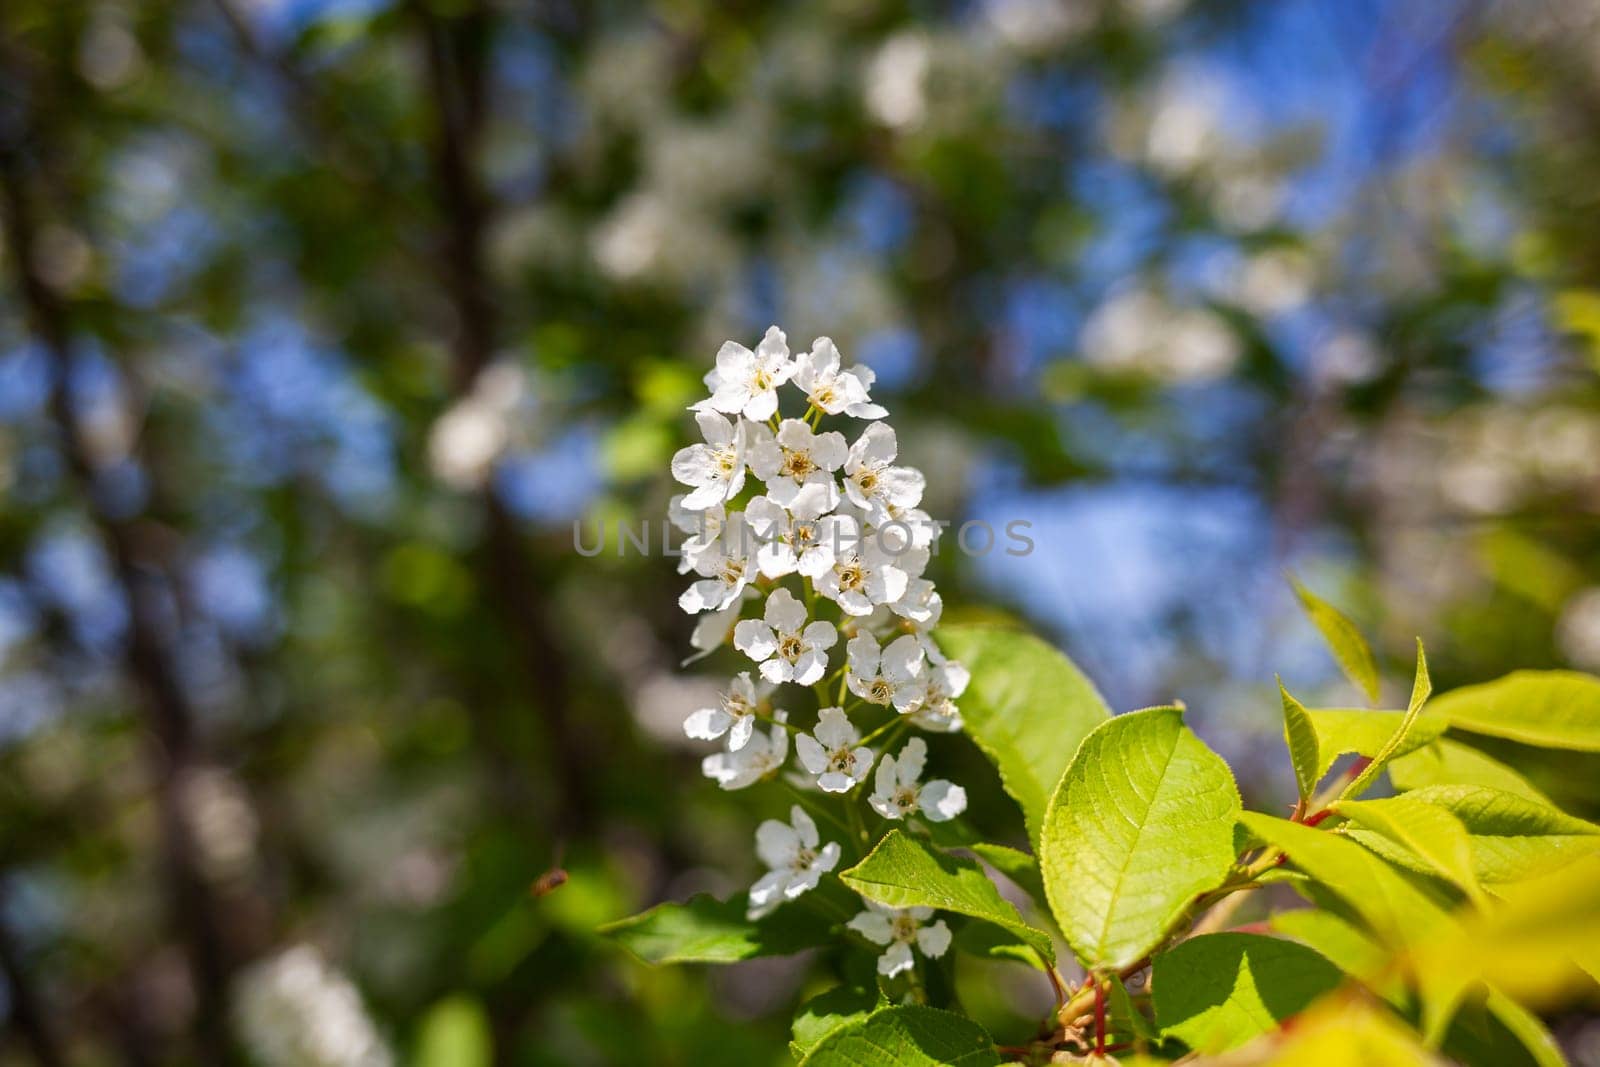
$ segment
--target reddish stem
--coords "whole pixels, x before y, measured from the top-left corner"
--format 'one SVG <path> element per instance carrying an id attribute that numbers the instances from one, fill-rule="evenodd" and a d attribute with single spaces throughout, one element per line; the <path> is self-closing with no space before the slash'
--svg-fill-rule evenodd
<path id="1" fill-rule="evenodd" d="M 1104 1056 L 1106 1052 L 1106 998 L 1104 986 L 1098 976 L 1090 976 L 1094 983 L 1095 1051 L 1097 1056 Z"/>
<path id="2" fill-rule="evenodd" d="M 1304 824 L 1308 827 L 1315 827 L 1333 814 L 1332 809 L 1324 809 L 1309 816 L 1304 820 Z"/>

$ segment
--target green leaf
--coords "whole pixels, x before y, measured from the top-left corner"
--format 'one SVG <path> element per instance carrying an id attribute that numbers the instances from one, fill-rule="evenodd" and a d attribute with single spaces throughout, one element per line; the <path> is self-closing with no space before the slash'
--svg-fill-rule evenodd
<path id="1" fill-rule="evenodd" d="M 840 874 L 841 881 L 868 899 L 895 908 L 925 906 L 973 917 L 1003 928 L 1052 961 L 1054 957 L 1050 935 L 1025 923 L 1015 908 L 1001 897 L 997 889 L 977 862 L 941 853 L 896 829 L 887 834 L 863 861 Z"/>
<path id="2" fill-rule="evenodd" d="M 1113 1032 L 1122 1035 L 1124 1039 L 1134 1039 L 1157 1043 L 1160 1036 L 1156 1028 L 1134 1003 L 1130 994 L 1121 978 L 1113 973 L 1107 977 L 1106 984 L 1110 1021 Z"/>
<path id="3" fill-rule="evenodd" d="M 919 1006 L 900 1006 L 881 1009 L 862 1019 L 828 1033 L 801 1061 L 801 1067 L 966 1067 L 988 1067 L 1001 1063 L 990 1036 L 975 1023 L 957 1014 Z"/>
<path id="4" fill-rule="evenodd" d="M 1600 849 L 1600 826 L 1570 815 L 1546 803 L 1496 789 L 1467 785 L 1428 786 L 1406 793 L 1406 798 L 1422 801 L 1451 813 L 1465 827 L 1476 876 L 1488 884 L 1515 881 L 1547 874 Z"/>
<path id="5" fill-rule="evenodd" d="M 879 990 L 875 987 L 840 985 L 810 999 L 803 1004 L 793 1019 L 791 1049 L 797 1060 L 833 1031 L 864 1019 L 884 1004 Z"/>
<path id="6" fill-rule="evenodd" d="M 1291 583 L 1305 612 L 1320 632 L 1338 664 L 1347 677 L 1373 704 L 1379 700 L 1379 675 L 1375 659 L 1366 641 L 1354 624 L 1341 612 L 1312 593 L 1296 579 L 1290 578 Z"/>
<path id="7" fill-rule="evenodd" d="M 935 636 L 946 654 L 960 661 L 971 673 L 971 681 L 960 702 L 966 731 L 997 766 L 1005 790 L 1022 808 L 1030 842 L 1037 848 L 1041 821 L 1049 796 L 1086 733 L 1110 717 L 1110 709 L 1090 682 L 1066 656 L 1027 632 L 990 626 L 956 626 L 941 629 Z"/>
<path id="8" fill-rule="evenodd" d="M 1340 969 L 1318 953 L 1298 943 L 1269 936 L 1240 933 L 1219 933 L 1193 937 L 1154 957 L 1151 986 L 1154 993 L 1156 1023 L 1163 1036 L 1177 1037 L 1196 1052 L 1217 1053 L 1234 1049 L 1300 1011 L 1344 980 Z"/>
<path id="9" fill-rule="evenodd" d="M 1482 890 L 1474 871 L 1473 852 L 1466 827 L 1448 809 L 1429 803 L 1415 793 L 1403 796 L 1367 801 L 1340 801 L 1332 806 L 1335 811 L 1365 831 L 1350 829 L 1348 835 L 1366 845 L 1371 836 L 1378 836 L 1413 854 L 1422 861 L 1425 873 L 1440 875 L 1476 900 L 1482 900 Z"/>
<path id="10" fill-rule="evenodd" d="M 1594 989 L 1588 973 L 1600 956 L 1600 854 L 1590 853 L 1552 873 L 1497 886 L 1495 907 L 1461 913 L 1455 922 L 1407 950 L 1407 962 L 1418 976 L 1439 973 L 1453 975 L 1465 983 L 1480 979 L 1530 1007 L 1558 1006 Z"/>
<path id="11" fill-rule="evenodd" d="M 1008 961 L 1021 963 L 1042 972 L 1045 966 L 1038 953 L 1025 942 L 1006 930 L 987 923 L 977 922 L 963 925 L 953 936 L 952 943 L 957 950 L 973 957 Z"/>
<path id="12" fill-rule="evenodd" d="M 1319 745 L 1319 757 L 1316 774 L 1319 781 L 1340 756 L 1353 753 L 1371 758 L 1376 756 L 1404 722 L 1406 712 L 1396 710 L 1333 709 L 1310 709 L 1307 713 L 1317 734 Z M 1395 750 L 1394 758 L 1429 744 L 1444 732 L 1448 724 L 1424 716 L 1417 719 Z"/>
<path id="13" fill-rule="evenodd" d="M 487 1013 L 480 1002 L 470 996 L 456 995 L 445 998 L 429 1008 L 419 1024 L 416 1052 L 412 1062 L 418 1067 L 488 1067 L 493 1061 L 493 1039 Z"/>
<path id="14" fill-rule="evenodd" d="M 1429 714 L 1442 718 L 1455 728 L 1540 746 L 1600 753 L 1600 678 L 1574 671 L 1517 671 L 1491 682 L 1456 689 L 1441 695 L 1431 706 Z"/>
<path id="15" fill-rule="evenodd" d="M 1239 818 L 1264 839 L 1283 850 L 1291 862 L 1339 897 L 1385 942 L 1400 945 L 1437 930 L 1448 918 L 1438 904 L 1382 859 L 1361 846 L 1338 835 L 1260 813 L 1244 812 Z"/>
<path id="16" fill-rule="evenodd" d="M 1283 710 L 1285 738 L 1295 775 L 1302 807 L 1310 800 L 1325 769 L 1321 767 L 1317 730 L 1306 710 L 1287 690 L 1279 678 L 1278 683 Z"/>
<path id="17" fill-rule="evenodd" d="M 1549 1032 L 1537 1017 L 1501 993 L 1490 991 L 1482 1001 L 1463 1005 L 1445 1035 L 1440 1049 L 1454 1061 L 1471 1064 L 1491 1064 L 1495 1067 L 1565 1067 L 1567 1062 Z"/>
<path id="18" fill-rule="evenodd" d="M 1246 1061 L 1274 1067 L 1439 1067 L 1440 1061 L 1391 1010 L 1369 997 L 1353 993 L 1331 995 L 1296 1019 L 1294 1025 L 1268 1040 L 1272 1043 L 1261 1058 Z"/>
<path id="19" fill-rule="evenodd" d="M 1412 694 L 1405 714 L 1395 731 L 1374 756 L 1368 766 L 1340 793 L 1340 799 L 1353 799 L 1359 797 L 1376 779 L 1393 757 L 1401 751 L 1429 696 L 1432 688 L 1423 645 L 1419 638 L 1417 642 L 1417 664 Z"/>
<path id="20" fill-rule="evenodd" d="M 1470 746 L 1447 739 L 1440 739 L 1390 763 L 1390 779 L 1398 790 L 1412 790 L 1432 785 L 1477 785 L 1512 793 L 1540 803 L 1549 803 L 1548 798 L 1512 768 Z M 1423 716 L 1413 733 L 1420 733 L 1422 727 L 1433 721 L 1431 716 Z"/>
<path id="21" fill-rule="evenodd" d="M 1045 907 L 1046 898 L 1042 878 L 1036 859 L 1027 853 L 1006 846 L 989 843 L 973 843 L 966 847 L 981 859 L 1013 882 L 1027 893 L 1038 906 Z"/>
<path id="22" fill-rule="evenodd" d="M 788 955 L 825 942 L 830 938 L 830 923 L 797 905 L 788 905 L 757 921 L 746 919 L 746 903 L 741 896 L 724 902 L 702 894 L 682 904 L 667 903 L 599 928 L 599 934 L 612 937 L 640 959 L 653 964 L 694 962 L 727 963 L 763 956 Z"/>
<path id="23" fill-rule="evenodd" d="M 1196 896 L 1218 886 L 1235 860 L 1233 819 L 1240 809 L 1239 794 L 1226 764 L 1184 725 L 1181 709 L 1156 708 L 1115 717 L 1089 733 L 1055 791 L 1045 814 L 1040 856 L 1047 896 L 1066 939 L 1086 967 L 1115 970 L 1137 961 L 1158 944 Z"/>
<path id="24" fill-rule="evenodd" d="M 1393 948 L 1435 939 L 1453 923 L 1439 904 L 1381 857 L 1342 836 L 1259 813 L 1246 812 L 1239 818 L 1258 835 L 1284 850 L 1291 862 L 1310 875 L 1316 884 L 1335 895 L 1376 934 L 1378 941 Z M 1423 1001 L 1426 1033 L 1437 1038 L 1473 977 L 1452 969 L 1423 969 L 1416 972 Z"/>
<path id="25" fill-rule="evenodd" d="M 1406 999 L 1405 986 L 1393 978 L 1375 980 L 1371 977 L 1381 975 L 1391 956 L 1382 946 L 1351 922 L 1330 911 L 1318 908 L 1305 908 L 1275 913 L 1268 922 L 1272 930 L 1308 946 L 1349 974 L 1367 976 L 1375 991 L 1392 1003 L 1403 1004 Z"/>

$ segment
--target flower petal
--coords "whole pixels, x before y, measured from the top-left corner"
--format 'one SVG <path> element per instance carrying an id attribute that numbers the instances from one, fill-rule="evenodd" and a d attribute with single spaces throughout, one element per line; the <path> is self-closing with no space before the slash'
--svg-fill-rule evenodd
<path id="1" fill-rule="evenodd" d="M 792 634 L 801 630 L 806 620 L 806 608 L 789 589 L 779 588 L 771 593 L 766 602 L 764 616 L 767 624 L 776 632 L 782 634 Z"/>
<path id="2" fill-rule="evenodd" d="M 839 706 L 823 708 L 819 711 L 818 724 L 813 732 L 817 740 L 830 751 L 849 746 L 859 739 L 859 733 Z"/>
<path id="3" fill-rule="evenodd" d="M 860 912 L 847 922 L 846 926 L 876 945 L 887 945 L 893 938 L 891 916 L 880 911 L 868 909 Z"/>
<path id="4" fill-rule="evenodd" d="M 684 722 L 684 732 L 688 737 L 699 740 L 715 740 L 728 731 L 733 722 L 733 717 L 721 709 L 708 707 L 700 709 L 690 714 Z"/>
<path id="5" fill-rule="evenodd" d="M 825 620 L 820 620 L 809 623 L 802 632 L 802 641 L 807 645 L 818 650 L 826 650 L 834 647 L 838 637 L 836 628 L 832 623 Z"/>
<path id="6" fill-rule="evenodd" d="M 754 716 L 746 714 L 734 717 L 728 732 L 728 738 L 727 745 L 730 752 L 736 752 L 746 747 L 751 738 L 754 727 Z"/>
<path id="7" fill-rule="evenodd" d="M 734 647 L 758 663 L 768 659 L 775 654 L 777 647 L 777 639 L 770 626 L 758 620 L 749 619 L 738 622 L 734 630 Z"/>
<path id="8" fill-rule="evenodd" d="M 967 798 L 964 788 L 942 779 L 934 779 L 925 784 L 919 793 L 919 806 L 924 817 L 935 822 L 947 821 L 959 815 L 967 808 Z"/>
<path id="9" fill-rule="evenodd" d="M 878 959 L 877 969 L 880 974 L 886 977 L 891 977 L 912 969 L 914 962 L 910 945 L 904 942 L 895 942 Z"/>
<path id="10" fill-rule="evenodd" d="M 791 823 L 801 844 L 808 848 L 814 849 L 819 844 L 819 835 L 814 821 L 804 809 L 797 804 L 791 806 Z"/>
<path id="11" fill-rule="evenodd" d="M 769 868 L 785 868 L 792 864 L 801 846 L 800 836 L 790 824 L 774 819 L 763 820 L 758 827 L 756 835 L 756 851 L 762 862 Z"/>
<path id="12" fill-rule="evenodd" d="M 826 769 L 828 762 L 828 752 L 809 734 L 800 734 L 795 739 L 795 746 L 800 763 L 809 773 L 820 774 Z"/>
<path id="13" fill-rule="evenodd" d="M 790 676 L 780 679 L 773 679 L 779 681 L 792 681 L 803 686 L 813 685 L 822 679 L 827 669 L 827 658 L 824 653 L 814 649 L 809 649 L 801 654 L 792 666 L 787 661 L 776 657 L 766 663 L 779 665 L 779 670 Z M 766 669 L 767 664 L 763 664 L 763 677 L 770 677 Z"/>
<path id="14" fill-rule="evenodd" d="M 924 955 L 930 959 L 941 957 L 949 948 L 951 941 L 951 933 L 945 922 L 941 919 L 929 926 L 920 927 L 916 932 L 917 945 Z"/>
<path id="15" fill-rule="evenodd" d="M 914 784 L 921 777 L 925 763 L 927 751 L 926 743 L 920 738 L 913 737 L 907 741 L 901 750 L 897 760 L 898 770 L 898 782 L 907 785 Z"/>

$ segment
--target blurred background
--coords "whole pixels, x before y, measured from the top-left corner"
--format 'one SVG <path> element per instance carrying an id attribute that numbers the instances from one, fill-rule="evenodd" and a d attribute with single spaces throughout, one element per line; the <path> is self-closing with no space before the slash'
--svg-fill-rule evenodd
<path id="1" fill-rule="evenodd" d="M 927 470 L 935 516 L 1032 522 L 1033 555 L 939 558 L 947 614 L 1012 611 L 1068 650 L 1121 710 L 1181 697 L 1201 733 L 1236 764 L 1248 804 L 1275 811 L 1292 797 L 1272 672 L 1310 703 L 1355 703 L 1291 599 L 1285 571 L 1345 608 L 1373 638 L 1399 693 L 1421 634 L 1442 688 L 1528 666 L 1600 669 L 1600 17 L 1591 0 L 810 0 L 804 3 L 481 0 L 6 0 L 0 17 L 0 798 L 0 1064 L 778 1064 L 804 978 L 795 963 L 765 960 L 718 972 L 643 968 L 592 930 L 658 900 L 749 885 L 754 817 L 784 804 L 778 791 L 720 794 L 679 727 L 735 660 L 682 669 L 691 621 L 677 611 L 675 560 L 618 551 L 614 523 L 660 522 L 673 487 L 666 471 L 719 342 L 782 324 L 797 349 L 824 333 L 874 369 L 908 461 Z M 1596 766 L 1503 745 L 1498 752 L 1575 813 L 1600 814 Z M 960 769 L 981 828 L 1020 839 L 1020 821 L 982 761 L 958 739 L 938 755 Z M 978 971 L 963 978 L 974 1013 L 1000 1028 L 1039 1005 Z M 1600 1062 L 1600 1027 L 1551 1021 L 1578 1062 Z M 600 556 L 574 552 L 573 521 L 608 530 Z"/>

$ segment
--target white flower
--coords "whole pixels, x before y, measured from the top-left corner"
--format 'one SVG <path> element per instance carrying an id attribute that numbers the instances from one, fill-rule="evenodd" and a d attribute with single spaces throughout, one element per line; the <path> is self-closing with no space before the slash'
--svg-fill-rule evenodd
<path id="1" fill-rule="evenodd" d="M 873 423 L 851 447 L 845 466 L 845 491 L 850 500 L 880 523 L 892 519 L 892 508 L 913 509 L 920 502 L 925 486 L 925 477 L 914 468 L 893 466 L 898 449 L 895 431 L 885 423 Z"/>
<path id="2" fill-rule="evenodd" d="M 693 569 L 697 559 L 715 545 L 716 540 L 727 520 L 726 509 L 720 504 L 700 510 L 689 510 L 682 505 L 687 498 L 686 494 L 672 496 L 668 506 L 668 520 L 687 537 L 679 547 L 678 573 L 683 574 Z"/>
<path id="3" fill-rule="evenodd" d="M 748 918 L 755 919 L 767 914 L 785 901 L 795 899 L 818 884 L 822 875 L 835 867 L 840 857 L 840 847 L 835 841 L 819 846 L 819 836 L 815 823 L 799 805 L 791 808 L 790 823 L 767 819 L 757 828 L 756 849 L 759 857 L 769 869 L 749 890 Z"/>
<path id="4" fill-rule="evenodd" d="M 758 541 L 755 558 L 762 574 L 773 579 L 798 571 L 807 577 L 816 578 L 834 564 L 836 544 L 854 544 L 856 527 L 844 518 L 825 514 L 837 503 L 837 488 L 829 484 L 812 483 L 800 488 L 786 507 L 767 496 L 753 497 L 745 511 L 746 522 Z"/>
<path id="5" fill-rule="evenodd" d="M 878 518 L 881 520 L 875 532 L 881 545 L 891 553 L 901 553 L 911 549 L 929 549 L 940 531 L 940 525 L 925 511 L 919 508 L 898 506 L 890 504 Z"/>
<path id="6" fill-rule="evenodd" d="M 743 789 L 774 774 L 783 766 L 788 754 L 788 729 L 781 724 L 787 719 L 782 711 L 773 713 L 776 724 L 767 732 L 754 730 L 747 744 L 736 752 L 723 751 L 709 755 L 702 760 L 702 771 L 705 776 L 714 780 L 725 790 Z"/>
<path id="7" fill-rule="evenodd" d="M 776 388 L 790 379 L 795 369 L 783 331 L 774 326 L 769 328 L 755 352 L 734 341 L 725 342 L 716 358 L 716 368 L 705 377 L 705 382 L 712 391 L 712 397 L 694 406 L 700 410 L 708 409 L 729 414 L 741 414 L 757 422 L 764 422 L 776 413 L 778 405 Z"/>
<path id="8" fill-rule="evenodd" d="M 755 590 L 747 587 L 737 599 L 721 610 L 703 614 L 698 618 L 691 634 L 690 645 L 698 652 L 681 665 L 686 665 L 704 658 L 731 640 L 743 607 L 743 601 L 756 595 Z"/>
<path id="9" fill-rule="evenodd" d="M 740 621 L 735 628 L 734 646 L 758 663 L 762 677 L 773 683 L 793 682 L 806 687 L 823 678 L 828 662 L 827 652 L 837 641 L 837 633 L 832 623 L 819 620 L 808 624 L 805 606 L 787 589 L 780 588 L 772 592 L 765 604 L 764 621 L 752 619 Z"/>
<path id="10" fill-rule="evenodd" d="M 861 419 L 882 419 L 888 413 L 880 406 L 870 402 L 868 391 L 875 378 L 875 372 L 860 364 L 848 370 L 840 370 L 840 354 L 831 339 L 822 336 L 814 341 L 811 352 L 797 357 L 794 373 L 794 381 L 805 392 L 809 403 L 827 413 L 834 415 L 842 413 Z"/>
<path id="11" fill-rule="evenodd" d="M 965 810 L 967 802 L 964 788 L 941 778 L 918 784 L 926 759 L 926 743 L 920 738 L 911 738 L 897 756 L 884 755 L 877 766 L 874 791 L 869 798 L 870 805 L 886 819 L 900 820 L 919 813 L 931 821 L 940 822 L 953 818 Z"/>
<path id="12" fill-rule="evenodd" d="M 934 732 L 955 732 L 962 728 L 962 720 L 955 701 L 966 689 L 970 681 L 970 674 L 965 667 L 952 659 L 924 672 L 920 692 L 916 694 L 912 722 L 916 725 Z"/>
<path id="13" fill-rule="evenodd" d="M 894 603 L 905 594 L 909 577 L 897 564 L 895 558 L 882 550 L 871 538 L 858 535 L 859 527 L 847 516 L 834 516 L 842 521 L 834 524 L 833 558 L 830 566 L 815 578 L 817 591 L 837 603 L 845 613 L 854 616 L 870 615 L 875 605 Z"/>
<path id="14" fill-rule="evenodd" d="M 871 901 L 864 901 L 866 909 L 848 922 L 847 926 L 874 944 L 889 947 L 879 958 L 877 970 L 884 977 L 892 977 L 913 967 L 912 944 L 916 946 L 926 958 L 933 959 L 942 956 L 950 945 L 951 933 L 942 919 L 928 926 L 922 924 L 934 914 L 933 908 L 892 909 Z"/>
<path id="15" fill-rule="evenodd" d="M 685 734 L 691 738 L 701 740 L 714 740 L 726 734 L 728 751 L 738 751 L 744 748 L 752 736 L 758 704 L 758 694 L 748 672 L 742 672 L 731 681 L 729 689 L 721 694 L 718 707 L 702 708 L 690 714 L 684 723 Z"/>
<path id="16" fill-rule="evenodd" d="M 697 511 L 723 503 L 737 495 L 745 484 L 747 451 L 750 445 L 747 424 L 742 421 L 732 422 L 717 412 L 703 410 L 696 413 L 696 419 L 706 443 L 690 445 L 676 452 L 671 461 L 671 471 L 675 480 L 694 488 L 679 504 L 684 510 Z"/>
<path id="17" fill-rule="evenodd" d="M 749 460 L 750 469 L 767 484 L 767 495 L 787 507 L 803 487 L 819 484 L 826 485 L 830 500 L 822 510 L 831 510 L 838 503 L 838 490 L 832 474 L 843 466 L 848 454 L 848 447 L 842 434 L 832 430 L 816 435 L 808 424 L 798 419 L 784 419 L 775 437 L 767 437 L 758 444 L 752 442 Z"/>
<path id="18" fill-rule="evenodd" d="M 861 737 L 839 707 L 821 708 L 818 724 L 811 735 L 799 734 L 795 741 L 798 758 L 807 771 L 818 776 L 818 785 L 824 792 L 837 793 L 847 792 L 868 776 L 873 760 L 873 751 L 864 747 L 854 747 Z"/>
<path id="19" fill-rule="evenodd" d="M 913 634 L 902 635 L 881 650 L 876 638 L 863 631 L 851 639 L 847 646 L 848 657 L 846 679 L 849 690 L 870 703 L 887 706 L 892 704 L 897 711 L 904 713 L 915 710 L 926 689 L 918 680 L 923 668 L 923 649 Z"/>
<path id="20" fill-rule="evenodd" d="M 942 598 L 932 582 L 927 579 L 918 577 L 909 579 L 906 591 L 900 598 L 889 605 L 893 613 L 916 624 L 919 629 L 926 631 L 936 627 L 942 614 Z"/>
<path id="21" fill-rule="evenodd" d="M 718 532 L 714 542 L 694 556 L 693 571 L 702 577 L 680 596 L 679 604 L 684 611 L 691 614 L 707 611 L 720 611 L 737 601 L 756 570 L 752 555 L 757 541 L 743 520 L 743 513 L 734 513 Z"/>

